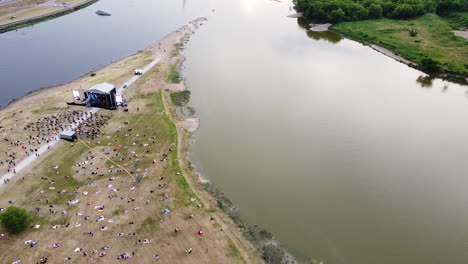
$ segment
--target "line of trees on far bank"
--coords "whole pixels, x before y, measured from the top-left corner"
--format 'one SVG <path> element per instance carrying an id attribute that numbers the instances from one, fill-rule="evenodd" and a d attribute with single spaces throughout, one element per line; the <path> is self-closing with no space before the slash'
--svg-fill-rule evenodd
<path id="1" fill-rule="evenodd" d="M 298 12 L 302 12 L 305 18 L 311 19 L 316 21 L 325 22 L 355 21 L 369 19 L 375 19 L 383 17 L 398 19 L 403 19 L 416 17 L 428 13 L 435 12 L 439 14 L 445 15 L 453 11 L 460 12 L 468 11 L 468 0 L 293 0 L 295 8 Z"/>

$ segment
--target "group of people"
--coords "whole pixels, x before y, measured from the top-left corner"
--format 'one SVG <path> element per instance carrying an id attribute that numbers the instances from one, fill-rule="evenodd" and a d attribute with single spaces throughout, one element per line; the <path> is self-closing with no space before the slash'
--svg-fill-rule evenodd
<path id="1" fill-rule="evenodd" d="M 49 203 L 46 190 L 40 191 L 43 197 L 37 200 L 38 205 L 34 208 L 36 213 L 43 213 L 42 207 L 46 207 L 48 213 L 54 213 L 61 211 L 63 215 L 67 214 L 67 207 L 79 207 L 75 215 L 67 217 L 70 221 L 61 225 L 55 225 L 51 228 L 56 232 L 71 228 L 80 228 L 84 229 L 82 233 L 91 239 L 101 232 L 115 232 L 118 237 L 123 237 L 127 232 L 129 238 L 135 238 L 135 247 L 152 244 L 151 238 L 141 238 L 142 234 L 138 233 L 135 217 L 139 214 L 139 210 L 144 210 L 151 204 L 148 195 L 161 195 L 160 202 L 172 198 L 167 189 L 169 183 L 176 182 L 167 176 L 156 177 L 156 182 L 149 182 L 154 186 L 145 197 L 140 193 L 136 193 L 142 179 L 148 177 L 151 172 L 151 167 L 155 162 L 166 164 L 168 152 L 173 151 L 169 147 L 156 153 L 157 135 L 138 135 L 131 130 L 129 121 L 125 121 L 108 140 L 110 145 L 102 144 L 91 139 L 88 143 L 92 150 L 82 151 L 80 157 L 72 167 L 73 177 L 66 176 L 65 180 L 72 179 L 80 179 L 89 182 L 83 186 L 76 186 L 72 191 L 72 199 L 68 200 L 62 205 L 53 205 Z M 108 202 L 116 199 L 119 208 L 124 208 L 120 214 L 132 214 L 132 220 L 128 222 L 127 228 L 123 228 L 122 223 L 112 213 L 111 209 L 102 200 L 103 192 Z M 62 166 L 53 165 L 48 176 L 42 176 L 43 181 L 47 181 L 49 188 L 55 186 L 62 174 Z M 117 255 L 117 260 L 126 260 L 134 257 L 137 252 L 137 248 L 128 248 L 126 252 Z M 90 262 L 96 257 L 102 258 L 108 255 L 107 252 L 101 251 L 94 256 L 81 249 L 82 255 Z M 154 261 L 160 260 L 160 252 L 152 252 Z M 90 115 L 96 120 L 106 120 L 106 117 L 99 115 Z M 66 195 L 71 191 L 55 190 L 60 195 Z M 58 248 L 59 242 L 55 242 L 53 248 Z M 81 115 L 75 113 L 71 115 L 76 118 Z M 120 222 L 119 229 L 114 226 Z M 71 260 L 71 256 L 67 256 L 67 260 Z M 91 250 L 92 254 L 97 250 Z M 106 178 L 106 181 L 99 181 Z M 100 139 L 103 143 L 105 139 Z M 89 208 L 94 208 L 90 212 Z M 55 120 L 52 124 L 56 124 Z"/>
<path id="2" fill-rule="evenodd" d="M 0 126 L 0 132 L 2 136 L 2 140 L 8 147 L 4 148 L 4 155 L 0 156 L 0 167 L 4 167 L 7 173 L 16 173 L 16 162 L 27 156 L 33 155 L 39 156 L 38 149 L 42 146 L 58 139 L 58 134 L 65 130 L 74 130 L 82 138 L 89 138 L 94 139 L 100 135 L 102 127 L 108 124 L 110 116 L 100 113 L 96 113 L 84 111 L 73 111 L 69 110 L 58 114 L 46 116 L 41 118 L 34 119 L 29 116 L 22 118 L 13 114 L 14 121 L 10 127 Z M 23 113 L 20 110 L 19 114 Z"/>

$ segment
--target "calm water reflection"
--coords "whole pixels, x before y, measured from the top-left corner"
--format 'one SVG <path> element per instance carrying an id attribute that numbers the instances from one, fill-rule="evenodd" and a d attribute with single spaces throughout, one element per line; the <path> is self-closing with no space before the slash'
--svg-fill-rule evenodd
<path id="1" fill-rule="evenodd" d="M 60 18 L 0 35 L 0 105 L 4 105 L 13 99 L 21 96 L 30 91 L 40 88 L 66 82 L 96 68 L 101 67 L 146 47 L 162 37 L 193 19 L 206 14 L 210 11 L 210 0 L 102 0 L 84 9 Z M 111 13 L 110 17 L 97 16 L 94 12 L 99 9 Z"/>
<path id="2" fill-rule="evenodd" d="M 298 18 L 297 21 L 298 25 L 306 31 L 308 37 L 309 37 L 316 40 L 321 40 L 321 39 L 329 41 L 331 43 L 337 43 L 344 39 L 341 35 L 331 31 L 320 32 L 316 32 L 309 30 L 310 26 L 309 25 L 310 23 L 306 21 L 306 20 L 302 18 Z"/>
<path id="3" fill-rule="evenodd" d="M 312 257 L 329 263 L 365 264 L 468 263 L 468 216 L 467 203 L 468 165 L 465 161 L 468 151 L 465 138 L 468 133 L 468 101 L 465 95 L 466 87 L 421 77 L 421 73 L 353 41 L 335 38 L 306 37 L 295 19 L 287 18 L 289 3 L 255 0 L 232 1 L 224 0 L 215 3 L 216 12 L 192 39 L 186 52 L 188 57 L 185 74 L 192 92 L 192 103 L 203 123 L 195 136 L 192 157 L 200 171 L 218 185 L 238 204 L 243 214 L 250 222 L 268 228 L 291 250 L 307 259 Z"/>

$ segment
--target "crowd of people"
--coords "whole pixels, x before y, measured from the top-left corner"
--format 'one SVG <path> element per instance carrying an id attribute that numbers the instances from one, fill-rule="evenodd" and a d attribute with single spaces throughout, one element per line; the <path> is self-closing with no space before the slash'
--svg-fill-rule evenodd
<path id="1" fill-rule="evenodd" d="M 61 166 L 55 165 L 48 169 L 50 176 L 41 176 L 42 181 L 47 182 L 49 191 L 52 187 L 57 195 L 65 195 L 70 194 L 71 199 L 64 201 L 62 205 L 52 204 L 49 200 L 47 190 L 40 190 L 42 198 L 37 199 L 34 213 L 67 215 L 68 222 L 58 225 L 54 225 L 50 228 L 55 232 L 60 232 L 64 230 L 79 228 L 83 230 L 82 234 L 91 240 L 96 236 L 102 239 L 101 233 L 113 232 L 117 238 L 122 237 L 134 240 L 134 244 L 125 251 L 117 254 L 116 259 L 124 261 L 134 257 L 138 254 L 138 247 L 145 245 L 156 248 L 151 256 L 154 261 L 159 261 L 162 252 L 157 252 L 156 246 L 151 246 L 154 241 L 135 227 L 142 225 L 135 219 L 139 214 L 140 210 L 147 210 L 153 204 L 151 200 L 158 200 L 161 204 L 173 198 L 168 187 L 177 181 L 168 175 L 156 177 L 151 183 L 151 187 L 144 195 L 140 190 L 142 180 L 153 174 L 152 167 L 155 163 L 159 163 L 163 168 L 167 168 L 168 153 L 172 151 L 172 144 L 157 151 L 158 139 L 156 134 L 150 135 L 141 135 L 133 132 L 129 121 L 124 121 L 113 134 L 109 134 L 106 138 L 109 143 L 103 145 L 104 139 L 86 141 L 91 148 L 86 151 L 81 151 L 79 160 L 75 162 L 71 169 L 74 174 L 73 178 L 87 181 L 84 186 L 77 186 L 71 191 L 65 189 L 61 190 L 55 190 L 56 185 L 60 178 L 71 179 L 69 175 L 64 175 Z M 75 251 L 87 261 L 91 261 L 108 256 L 109 245 L 96 249 L 87 249 L 79 248 Z M 107 204 L 121 208 L 121 215 L 131 215 L 131 220 L 124 223 L 114 215 Z M 107 117 L 102 115 L 90 115 L 85 119 L 107 122 Z M 55 118 L 45 118 L 53 131 L 56 124 Z M 45 131 L 41 125 L 28 127 L 34 131 Z M 170 217 L 171 213 L 169 209 L 165 208 L 160 212 L 166 217 Z M 72 122 L 83 115 L 72 113 L 69 120 Z M 54 241 L 51 246 L 58 249 L 61 245 L 59 241 Z M 192 247 L 180 253 L 192 254 Z M 65 260 L 70 261 L 78 256 L 69 255 Z M 76 213 L 68 215 L 68 211 L 74 211 L 72 207 L 77 207 Z M 175 227 L 174 233 L 182 232 L 179 227 Z M 172 242 L 165 242 L 163 247 L 171 246 Z M 194 232 L 194 236 L 201 236 L 203 232 Z M 39 240 L 32 240 L 35 247 Z M 193 220 L 193 214 L 186 217 Z M 192 197 L 191 202 L 197 200 Z M 166 220 L 161 219 L 161 224 Z M 174 174 L 180 175 L 178 171 Z"/>
<path id="2" fill-rule="evenodd" d="M 64 112 L 35 119 L 28 116 L 21 118 L 15 118 L 16 114 L 13 114 L 14 122 L 9 126 L 2 126 L 0 123 L 0 132 L 2 136 L 3 145 L 5 146 L 4 150 L 0 155 L 0 168 L 5 168 L 7 173 L 16 173 L 16 163 L 26 156 L 34 155 L 39 156 L 38 149 L 42 146 L 58 139 L 59 133 L 65 130 L 74 130 L 82 138 L 88 138 L 93 139 L 99 135 L 103 127 L 108 124 L 110 116 L 100 113 L 96 113 L 84 111 L 66 111 Z M 3 183 L 8 183 L 6 178 Z M 21 110 L 18 115 L 23 114 Z"/>

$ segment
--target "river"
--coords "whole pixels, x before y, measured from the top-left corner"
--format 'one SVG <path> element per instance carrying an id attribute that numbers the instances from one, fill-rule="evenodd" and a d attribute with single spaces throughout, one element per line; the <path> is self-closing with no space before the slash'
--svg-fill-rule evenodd
<path id="1" fill-rule="evenodd" d="M 291 251 L 304 259 L 314 258 L 330 264 L 363 264 L 468 263 L 468 212 L 467 208 L 468 164 L 464 161 L 468 151 L 468 102 L 465 87 L 437 80 L 430 84 L 417 82 L 422 73 L 397 62 L 360 44 L 335 35 L 306 32 L 295 19 L 288 18 L 290 3 L 259 0 L 224 1 L 214 3 L 215 14 L 192 38 L 188 45 L 185 77 L 192 93 L 191 104 L 202 123 L 195 136 L 191 155 L 197 170 L 220 187 L 237 205 L 248 222 L 267 228 Z"/>
<path id="2" fill-rule="evenodd" d="M 210 4 L 208 0 L 101 0 L 86 8 L 65 16 L 15 31 L 0 34 L 0 105 L 4 106 L 10 101 L 38 88 L 65 83 L 88 72 L 106 65 L 145 48 L 193 19 L 208 13 Z M 109 17 L 102 17 L 95 14 L 98 9 L 113 14 Z"/>
<path id="3" fill-rule="evenodd" d="M 419 79 L 423 74 L 378 53 L 360 44 L 331 33 L 320 34 L 307 32 L 296 19 L 288 18 L 290 3 L 264 0 L 180 0 L 102 0 L 90 7 L 57 19 L 0 35 L 0 73 L 1 85 L 0 104 L 5 105 L 9 101 L 37 88 L 62 83 L 142 49 L 193 18 L 208 14 L 209 20 L 192 37 L 185 52 L 188 59 L 185 64 L 184 76 L 192 93 L 191 104 L 202 124 L 195 136 L 191 157 L 199 171 L 218 186 L 239 206 L 242 215 L 252 224 L 257 224 L 271 231 L 286 248 L 302 260 L 314 258 L 329 264 L 362 264 L 467 263 L 468 217 L 466 188 L 468 180 L 464 175 L 468 170 L 464 157 L 468 152 L 465 137 L 468 133 L 468 103 L 465 87 L 437 80 Z M 112 13 L 112 17 L 99 17 L 93 13 L 99 9 Z"/>

